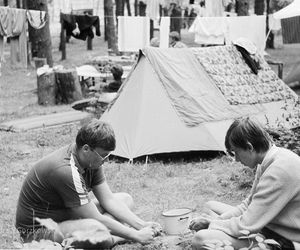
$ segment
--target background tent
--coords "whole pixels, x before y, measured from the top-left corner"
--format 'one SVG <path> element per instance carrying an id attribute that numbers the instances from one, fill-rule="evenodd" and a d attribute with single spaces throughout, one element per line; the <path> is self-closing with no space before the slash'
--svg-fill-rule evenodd
<path id="1" fill-rule="evenodd" d="M 273 17 L 276 19 L 284 19 L 293 17 L 298 16 L 300 16 L 300 0 L 294 0 L 293 2 L 284 8 L 273 14 Z M 286 83 L 299 82 L 300 82 L 300 65 L 295 65 L 289 73 L 285 78 L 284 80 Z"/>
<path id="2" fill-rule="evenodd" d="M 284 8 L 273 14 L 273 17 L 276 19 L 281 19 L 288 18 L 300 15 L 300 0 L 294 0 L 293 2 Z"/>
<path id="3" fill-rule="evenodd" d="M 285 119 L 289 116 L 298 117 L 292 112 L 299 112 L 298 107 L 294 108 L 297 102 L 297 95 L 278 78 L 261 57 L 261 68 L 257 75 L 252 72 L 238 51 L 234 46 L 217 46 L 215 47 L 201 48 L 171 49 L 147 48 L 142 51 L 138 60 L 118 93 L 118 97 L 100 119 L 109 122 L 115 130 L 117 146 L 113 154 L 119 156 L 130 159 L 145 155 L 169 152 L 209 150 L 224 150 L 224 140 L 226 132 L 233 119 L 237 117 L 248 115 L 254 116 L 263 122 L 276 126 L 280 124 L 286 127 L 290 127 L 299 124 L 299 120 Z"/>

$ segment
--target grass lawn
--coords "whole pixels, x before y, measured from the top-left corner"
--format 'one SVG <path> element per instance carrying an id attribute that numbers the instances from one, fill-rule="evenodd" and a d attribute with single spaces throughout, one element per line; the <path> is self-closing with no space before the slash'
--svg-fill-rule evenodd
<path id="1" fill-rule="evenodd" d="M 192 157 L 182 155 L 169 159 L 165 157 L 149 158 L 148 162 L 142 159 L 131 164 L 119 159 L 111 159 L 105 166 L 105 171 L 109 185 L 114 192 L 124 191 L 129 193 L 133 196 L 136 205 L 134 211 L 141 217 L 147 220 L 162 222 L 162 211 L 173 208 L 186 207 L 193 208 L 196 212 L 200 212 L 205 201 L 214 199 L 232 204 L 236 204 L 244 198 L 248 191 L 254 174 L 225 156 L 218 154 L 213 157 L 204 154 L 200 154 Z M 58 127 L 41 129 L 33 131 L 18 133 L 0 131 L 0 161 L 2 172 L 0 179 L 0 199 L 2 204 L 0 208 L 0 248 L 14 248 L 13 242 L 19 241 L 18 235 L 14 228 L 15 211 L 18 195 L 23 181 L 32 164 L 43 156 L 66 144 L 73 142 L 80 123 Z M 26 70 L 14 69 L 9 66 L 9 54 L 5 53 L 7 62 L 3 65 L 0 80 L 0 122 L 41 114 L 46 114 L 70 110 L 70 105 L 60 105 L 49 107 L 37 106 L 36 81 L 36 74 L 33 68 Z M 67 67 L 79 66 L 96 56 L 107 54 L 106 45 L 102 37 L 94 39 L 93 43 L 94 47 L 93 51 L 87 51 L 85 42 L 72 39 L 67 46 L 67 59 L 63 62 L 59 61 L 61 56 L 58 50 L 58 38 L 53 36 L 53 54 L 55 65 L 62 64 Z M 299 62 L 300 46 L 285 46 L 281 49 L 267 51 L 281 60 L 290 68 L 291 62 Z M 150 247 L 135 244 L 131 245 L 125 244 L 114 249 L 155 249 Z M 189 42 L 191 37 L 183 32 L 183 41 Z M 288 68 L 284 68 L 284 73 L 288 72 Z"/>

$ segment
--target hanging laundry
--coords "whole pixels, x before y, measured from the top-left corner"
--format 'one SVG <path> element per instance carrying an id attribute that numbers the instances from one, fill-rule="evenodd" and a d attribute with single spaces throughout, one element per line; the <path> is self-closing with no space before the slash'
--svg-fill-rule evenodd
<path id="1" fill-rule="evenodd" d="M 21 63 L 22 67 L 27 68 L 27 50 L 26 27 L 26 15 L 24 9 L 20 9 L 5 7 L 0 7 L 0 36 L 2 36 L 1 41 L 0 56 L 0 60 L 4 62 L 4 57 L 3 53 L 4 49 L 3 37 L 10 37 L 10 56 L 11 64 L 16 66 L 19 61 Z"/>
<path id="2" fill-rule="evenodd" d="M 219 17 L 224 16 L 224 9 L 223 0 L 206 0 L 205 3 L 206 12 L 206 16 L 211 17 Z"/>
<path id="3" fill-rule="evenodd" d="M 33 27 L 35 29 L 40 29 L 44 27 L 46 23 L 47 19 L 47 16 L 45 11 L 38 11 L 28 10 L 26 11 L 27 19 L 28 21 L 32 28 Z"/>
<path id="4" fill-rule="evenodd" d="M 12 35 L 12 19 L 11 15 L 12 13 L 10 8 L 8 7 L 0 7 L 0 35 L 3 36 L 11 37 Z"/>
<path id="5" fill-rule="evenodd" d="M 96 35 L 99 36 L 101 35 L 100 28 L 99 16 L 83 15 L 62 14 L 61 14 L 62 21 L 65 29 L 66 29 L 66 33 L 68 36 L 72 36 L 78 39 L 82 40 L 86 40 L 87 37 L 94 38 L 93 27 L 94 26 L 95 27 Z M 77 26 L 80 32 L 79 34 L 76 32 L 72 32 L 77 28 Z"/>
<path id="6" fill-rule="evenodd" d="M 145 46 L 149 46 L 150 42 L 150 18 L 148 17 L 134 16 L 136 17 L 130 16 L 118 16 L 118 45 L 119 51 L 135 52 L 145 47 Z"/>
<path id="7" fill-rule="evenodd" d="M 161 18 L 160 27 L 160 40 L 159 47 L 162 48 L 168 48 L 169 46 L 169 40 L 170 22 L 170 17 L 163 17 Z"/>
<path id="8" fill-rule="evenodd" d="M 265 31 L 266 29 L 265 16 L 252 15 L 252 16 L 213 17 L 197 17 L 192 25 L 189 30 L 189 32 L 195 33 L 195 42 L 200 44 L 209 45 L 207 44 L 216 45 L 224 44 L 224 38 L 226 44 L 230 44 L 239 38 L 243 37 L 249 40 L 254 43 L 257 48 L 259 53 L 263 53 L 265 46 Z"/>
<path id="9" fill-rule="evenodd" d="M 0 63 L 4 61 L 4 54 L 5 38 L 10 38 L 10 55 L 11 65 L 16 66 L 19 62 L 21 67 L 27 68 L 27 33 L 27 20 L 31 25 L 35 29 L 41 28 L 45 25 L 46 19 L 46 11 L 28 10 L 20 9 L 16 8 L 4 7 L 0 6 Z"/>
<path id="10" fill-rule="evenodd" d="M 160 12 L 160 5 L 162 1 L 163 0 L 144 0 L 144 2 L 146 5 L 146 16 L 150 16 L 148 17 L 152 20 L 156 20 L 159 19 L 160 15 L 159 10 Z"/>
<path id="11" fill-rule="evenodd" d="M 25 10 L 21 9 L 19 9 L 11 8 L 12 26 L 12 36 L 10 41 L 11 49 L 10 56 L 12 65 L 16 65 L 18 61 L 19 62 L 20 62 L 23 67 L 27 69 L 27 48 L 26 27 L 26 14 Z"/>
<path id="12" fill-rule="evenodd" d="M 223 45 L 225 42 L 225 36 L 227 32 L 227 28 L 226 19 L 225 21 L 223 17 L 197 17 L 189 29 L 189 32 L 195 33 L 195 43 L 206 45 Z"/>

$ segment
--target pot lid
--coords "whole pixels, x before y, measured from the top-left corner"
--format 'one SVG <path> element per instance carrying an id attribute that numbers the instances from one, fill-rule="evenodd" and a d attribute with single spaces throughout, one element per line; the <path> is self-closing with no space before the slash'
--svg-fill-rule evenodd
<path id="1" fill-rule="evenodd" d="M 162 215 L 168 217 L 180 216 L 188 214 L 192 212 L 192 209 L 188 208 L 177 208 L 179 209 L 174 209 L 163 212 Z"/>

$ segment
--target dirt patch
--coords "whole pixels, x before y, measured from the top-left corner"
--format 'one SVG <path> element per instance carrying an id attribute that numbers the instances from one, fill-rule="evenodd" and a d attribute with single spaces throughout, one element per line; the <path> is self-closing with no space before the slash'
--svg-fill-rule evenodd
<path id="1" fill-rule="evenodd" d="M 129 243 L 115 246 L 113 249 L 114 250 L 165 250 L 169 249 L 176 250 L 191 250 L 191 242 L 193 235 L 191 232 L 190 234 L 178 236 L 171 236 L 163 235 L 155 238 L 153 242 L 149 244 L 145 245 L 142 245 L 138 243 Z"/>

